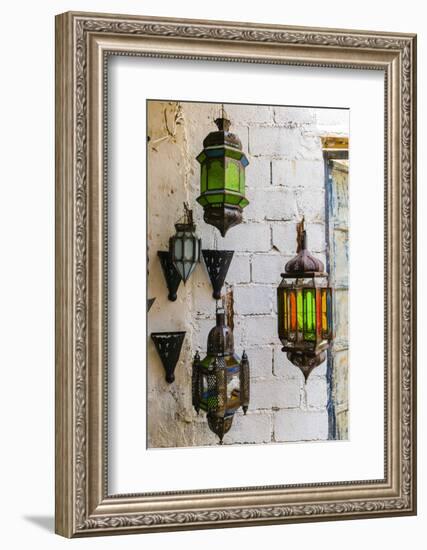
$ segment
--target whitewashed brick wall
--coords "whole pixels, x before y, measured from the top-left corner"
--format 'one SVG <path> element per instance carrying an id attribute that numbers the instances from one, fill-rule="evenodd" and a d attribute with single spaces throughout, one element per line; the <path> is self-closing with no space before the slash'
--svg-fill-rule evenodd
<path id="1" fill-rule="evenodd" d="M 295 254 L 296 244 L 295 224 L 305 215 L 309 248 L 325 262 L 325 225 L 324 169 L 320 135 L 348 135 L 348 112 L 339 110 L 225 105 L 226 112 L 232 123 L 232 131 L 238 134 L 250 163 L 246 170 L 247 194 L 250 204 L 244 211 L 244 223 L 230 230 L 224 240 L 217 230 L 203 221 L 203 211 L 195 200 L 199 193 L 199 165 L 195 158 L 201 150 L 204 137 L 215 128 L 213 121 L 220 113 L 220 105 L 187 103 L 150 102 L 148 112 L 148 146 L 149 270 L 149 297 L 157 298 L 148 315 L 148 332 L 183 330 L 187 332 L 180 360 L 176 368 L 176 382 L 170 386 L 165 382 L 163 368 L 152 343 L 148 338 L 148 443 L 150 447 L 165 447 L 217 444 L 217 437 L 209 430 L 204 413 L 197 416 L 191 405 L 191 363 L 195 350 L 205 355 L 207 336 L 215 321 L 215 303 L 208 275 L 202 261 L 185 286 L 181 282 L 176 303 L 167 300 L 167 289 L 157 257 L 157 250 L 167 250 L 168 240 L 174 230 L 174 223 L 182 214 L 182 203 L 187 200 L 193 209 L 198 234 L 202 239 L 203 247 L 236 250 L 225 284 L 233 287 L 235 315 L 234 324 L 235 349 L 240 356 L 245 348 L 250 361 L 251 377 L 251 399 L 247 415 L 236 414 L 232 428 L 224 439 L 224 444 L 259 443 L 328 439 L 326 364 L 313 371 L 306 385 L 299 369 L 292 365 L 281 351 L 277 334 L 276 291 L 286 261 Z"/>

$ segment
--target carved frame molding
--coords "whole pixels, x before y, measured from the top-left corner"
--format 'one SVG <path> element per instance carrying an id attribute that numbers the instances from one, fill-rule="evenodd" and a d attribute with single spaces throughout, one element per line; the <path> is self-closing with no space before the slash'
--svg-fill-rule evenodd
<path id="1" fill-rule="evenodd" d="M 226 22 L 200 21 L 68 12 L 56 17 L 56 421 L 56 532 L 67 537 L 170 530 L 416 514 L 416 331 L 416 244 L 415 187 L 416 39 L 414 35 L 326 29 L 313 29 Z M 357 482 L 313 484 L 124 495 L 107 495 L 106 414 L 105 262 L 106 100 L 106 61 L 109 55 L 132 55 L 256 63 L 281 63 L 307 66 L 362 68 L 385 71 L 385 174 L 386 275 L 385 456 L 385 479 Z"/>

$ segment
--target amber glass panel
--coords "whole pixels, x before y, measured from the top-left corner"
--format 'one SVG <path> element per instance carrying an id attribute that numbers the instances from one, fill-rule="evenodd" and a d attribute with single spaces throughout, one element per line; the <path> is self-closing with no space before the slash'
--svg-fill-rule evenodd
<path id="1" fill-rule="evenodd" d="M 322 289 L 321 291 L 322 297 L 321 299 L 322 303 L 321 308 L 322 306 L 322 336 L 327 338 L 328 330 L 327 308 L 327 289 Z"/>

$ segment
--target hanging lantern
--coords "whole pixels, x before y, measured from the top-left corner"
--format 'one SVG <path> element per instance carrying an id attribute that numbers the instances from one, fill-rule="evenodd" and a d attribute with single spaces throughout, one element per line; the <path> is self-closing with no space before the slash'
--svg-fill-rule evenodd
<path id="1" fill-rule="evenodd" d="M 210 250 L 204 249 L 202 253 L 208 274 L 210 278 L 213 289 L 213 297 L 218 301 L 221 297 L 221 290 L 234 254 L 234 251 L 222 250 Z"/>
<path id="2" fill-rule="evenodd" d="M 165 370 L 165 379 L 170 384 L 174 382 L 175 378 L 174 371 L 180 355 L 182 346 L 186 334 L 185 330 L 180 332 L 161 332 L 151 333 L 151 337 L 162 362 L 162 364 Z"/>
<path id="3" fill-rule="evenodd" d="M 209 427 L 219 438 L 222 445 L 224 435 L 230 430 L 235 412 L 241 406 L 245 415 L 249 404 L 249 362 L 245 351 L 240 359 L 234 351 L 234 342 L 232 330 L 225 324 L 225 313 L 223 308 L 218 308 L 216 314 L 216 326 L 211 329 L 208 338 L 206 357 L 201 361 L 198 351 L 194 358 L 192 376 L 192 403 L 198 414 L 200 409 L 206 412 Z"/>
<path id="4" fill-rule="evenodd" d="M 205 222 L 218 228 L 223 238 L 228 229 L 242 222 L 242 209 L 250 203 L 245 196 L 245 168 L 249 163 L 247 158 L 242 151 L 242 145 L 238 136 L 229 132 L 230 121 L 223 116 L 215 120 L 218 131 L 210 132 L 203 142 L 204 150 L 196 157 L 201 166 L 201 181 L 200 185 L 201 193 L 197 200 L 204 209 L 204 218 Z"/>
<path id="5" fill-rule="evenodd" d="M 306 380 L 312 370 L 326 360 L 326 352 L 332 339 L 332 290 L 328 285 L 328 274 L 324 272 L 324 267 L 322 262 L 311 255 L 307 248 L 306 232 L 304 228 L 304 219 L 297 226 L 297 255 L 285 265 L 285 273 L 281 274 L 282 280 L 277 290 L 278 304 L 278 327 L 279 337 L 283 345 L 282 351 L 287 352 L 288 359 L 295 365 L 301 369 Z"/>
<path id="6" fill-rule="evenodd" d="M 178 221 L 175 225 L 176 233 L 169 241 L 169 246 L 170 258 L 177 271 L 185 284 L 191 274 L 200 260 L 201 241 L 195 233 L 196 227 L 193 221 L 192 209 L 191 211 L 184 202 L 184 216 L 182 221 Z"/>

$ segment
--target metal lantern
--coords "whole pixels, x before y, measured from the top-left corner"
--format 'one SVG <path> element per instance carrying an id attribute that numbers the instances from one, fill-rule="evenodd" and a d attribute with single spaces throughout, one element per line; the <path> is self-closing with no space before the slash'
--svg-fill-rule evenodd
<path id="1" fill-rule="evenodd" d="M 242 209 L 250 203 L 245 196 L 245 169 L 249 162 L 242 150 L 242 145 L 239 137 L 229 131 L 231 122 L 224 117 L 214 120 L 219 130 L 209 133 L 203 142 L 203 151 L 196 157 L 201 166 L 201 176 L 200 185 L 201 193 L 197 200 L 204 209 L 204 218 L 205 222 L 218 228 L 223 238 L 228 229 L 242 222 Z"/>
<path id="2" fill-rule="evenodd" d="M 216 314 L 216 326 L 212 328 L 208 336 L 207 355 L 202 361 L 198 352 L 194 356 L 192 376 L 192 403 L 198 414 L 200 409 L 206 412 L 209 427 L 219 438 L 222 445 L 224 435 L 230 430 L 235 412 L 241 407 L 245 415 L 249 404 L 249 361 L 244 351 L 241 360 L 234 350 L 233 331 L 226 325 L 224 308 L 218 308 Z"/>
<path id="3" fill-rule="evenodd" d="M 288 359 L 295 365 L 301 369 L 306 380 L 312 370 L 326 360 L 326 351 L 329 347 L 332 339 L 332 290 L 328 285 L 328 275 L 324 270 L 323 263 L 311 255 L 307 248 L 307 239 L 304 227 L 304 219 L 297 226 L 297 255 L 285 265 L 285 273 L 281 274 L 282 280 L 277 290 L 278 308 L 278 329 L 279 337 L 283 345 L 282 351 L 287 352 Z"/>
<path id="4" fill-rule="evenodd" d="M 171 259 L 170 251 L 158 251 L 157 253 L 159 258 L 167 286 L 168 290 L 168 299 L 171 301 L 176 301 L 177 297 L 177 291 L 179 286 L 181 282 L 181 276 Z"/>
<path id="5" fill-rule="evenodd" d="M 170 258 L 177 271 L 185 284 L 191 274 L 200 260 L 201 241 L 195 233 L 196 227 L 193 221 L 192 211 L 184 203 L 184 216 L 182 221 L 178 221 L 175 225 L 176 233 L 169 241 L 169 246 Z"/>

